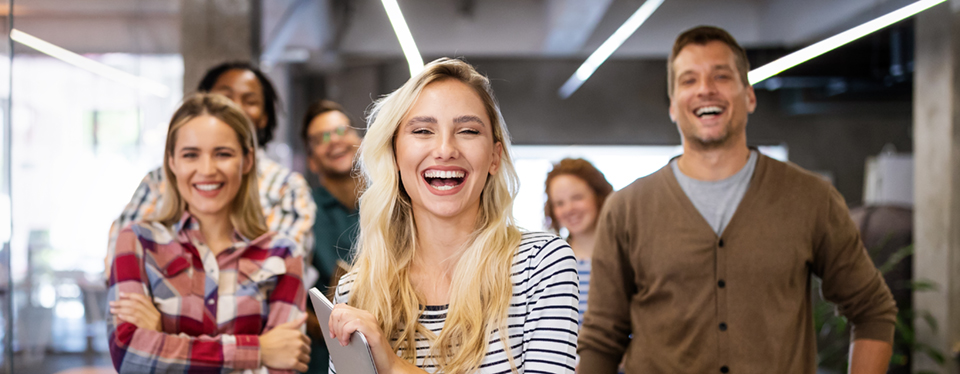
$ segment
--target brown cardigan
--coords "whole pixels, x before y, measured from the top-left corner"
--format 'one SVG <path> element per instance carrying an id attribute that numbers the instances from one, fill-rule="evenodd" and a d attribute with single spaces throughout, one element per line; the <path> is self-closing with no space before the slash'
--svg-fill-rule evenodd
<path id="1" fill-rule="evenodd" d="M 761 155 L 747 192 L 721 236 L 717 236 L 683 192 L 669 166 L 618 191 L 608 199 L 601 214 L 593 258 L 589 303 L 579 339 L 580 373 L 614 373 L 624 353 L 626 373 L 814 373 L 816 369 L 816 343 L 812 318 L 811 275 L 815 275 L 823 279 L 822 294 L 838 306 L 854 327 L 853 337 L 892 342 L 897 309 L 883 278 L 866 253 L 841 195 L 823 179 L 794 165 L 780 162 Z"/>

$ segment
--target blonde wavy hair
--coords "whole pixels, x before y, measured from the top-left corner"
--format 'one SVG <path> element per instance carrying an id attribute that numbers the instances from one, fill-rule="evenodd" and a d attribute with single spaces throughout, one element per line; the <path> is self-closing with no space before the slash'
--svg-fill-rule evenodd
<path id="1" fill-rule="evenodd" d="M 518 371 L 507 340 L 507 315 L 513 290 L 510 277 L 512 260 L 522 238 L 511 212 L 519 183 L 509 152 L 509 136 L 487 78 L 463 61 L 442 58 L 432 62 L 398 89 L 375 103 L 368 119 L 368 130 L 359 152 L 359 167 L 369 183 L 360 200 L 360 232 L 357 244 L 358 252 L 353 269 L 357 276 L 351 291 L 350 304 L 373 314 L 386 334 L 392 338 L 394 351 L 403 349 L 402 357 L 412 363 L 416 361 L 416 339 L 418 335 L 431 340 L 431 358 L 443 373 L 464 373 L 476 371 L 486 354 L 490 335 L 497 332 L 514 372 Z M 409 279 L 409 272 L 417 251 L 417 236 L 410 198 L 402 187 L 395 155 L 394 140 L 401 122 L 416 102 L 424 88 L 431 83 L 449 79 L 457 80 L 472 88 L 483 103 L 490 119 L 494 142 L 501 142 L 500 166 L 495 174 L 487 176 L 480 198 L 480 207 L 475 231 L 460 250 L 459 259 L 452 276 L 450 302 L 443 330 L 437 336 L 417 321 L 422 311 L 420 300 Z"/>
<path id="2" fill-rule="evenodd" d="M 161 197 L 161 207 L 151 219 L 169 226 L 178 222 L 188 207 L 177 188 L 177 179 L 170 166 L 170 160 L 174 155 L 178 130 L 191 120 L 201 116 L 208 115 L 216 118 L 229 126 L 235 131 L 245 160 L 250 159 L 252 164 L 249 172 L 243 174 L 239 190 L 231 205 L 230 219 L 233 226 L 240 234 L 249 239 L 257 238 L 268 231 L 260 203 L 258 188 L 256 157 L 246 157 L 256 151 L 257 137 L 253 124 L 236 104 L 220 94 L 198 93 L 186 98 L 171 119 L 167 135 L 163 165 L 165 176 L 163 193 Z"/>

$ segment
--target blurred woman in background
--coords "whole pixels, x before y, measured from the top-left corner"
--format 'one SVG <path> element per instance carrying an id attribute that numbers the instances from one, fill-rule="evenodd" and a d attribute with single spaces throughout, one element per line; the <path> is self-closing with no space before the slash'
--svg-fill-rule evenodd
<path id="1" fill-rule="evenodd" d="M 614 190 L 602 173 L 589 162 L 581 158 L 574 159 L 566 158 L 557 163 L 547 175 L 545 185 L 548 198 L 545 204 L 545 214 L 550 228 L 557 232 L 564 227 L 568 232 L 566 240 L 570 245 L 577 259 L 577 265 L 580 281 L 579 322 L 582 323 L 587 304 L 592 254 L 594 247 L 595 231 L 600 211 L 607 197 Z"/>
<path id="2" fill-rule="evenodd" d="M 305 317 L 305 291 L 301 280 L 303 259 L 294 240 L 268 232 L 261 207 L 256 172 L 256 131 L 253 124 L 233 102 L 220 94 L 198 94 L 186 99 L 173 116 L 168 131 L 164 160 L 165 186 L 159 211 L 144 221 L 134 222 L 119 233 L 110 273 L 108 297 L 111 317 L 108 321 L 109 344 L 114 367 L 121 373 L 239 372 L 243 373 L 305 371 L 309 360 L 309 339 L 299 331 Z"/>
<path id="3" fill-rule="evenodd" d="M 576 307 L 577 287 L 574 255 L 563 240 L 549 233 L 520 233 L 510 212 L 519 182 L 510 157 L 509 137 L 487 79 L 463 61 L 442 59 L 432 62 L 400 88 L 375 104 L 360 152 L 360 165 L 368 185 L 360 200 L 360 231 L 357 256 L 353 269 L 340 280 L 329 325 L 333 336 L 345 344 L 357 330 L 369 340 L 378 373 L 573 373 L 577 333 Z"/>

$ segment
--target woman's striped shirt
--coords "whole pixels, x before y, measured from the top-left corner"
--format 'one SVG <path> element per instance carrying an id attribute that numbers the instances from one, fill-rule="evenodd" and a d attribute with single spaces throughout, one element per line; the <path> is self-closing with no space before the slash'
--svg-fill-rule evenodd
<path id="1" fill-rule="evenodd" d="M 511 353 L 520 373 L 542 373 L 546 374 L 573 373 L 575 368 L 578 327 L 578 290 L 577 261 L 567 243 L 555 235 L 542 232 L 529 232 L 523 234 L 521 242 L 512 264 L 513 295 L 508 313 L 508 341 Z M 480 373 L 511 373 L 511 367 L 498 333 L 494 332 L 490 337 L 487 354 L 480 367 Z M 418 321 L 437 335 L 443 329 L 448 307 L 444 306 L 426 306 Z M 429 340 L 418 339 L 416 366 L 434 374 L 438 369 L 429 358 L 430 351 Z M 357 273 L 349 273 L 340 280 L 335 298 L 336 303 L 348 302 L 351 288 Z M 336 373 L 331 362 L 330 373 Z"/>
<path id="2" fill-rule="evenodd" d="M 577 260 L 577 267 L 579 279 L 579 322 L 582 326 L 583 319 L 586 312 L 587 306 L 590 279 L 591 265 L 591 259 Z"/>

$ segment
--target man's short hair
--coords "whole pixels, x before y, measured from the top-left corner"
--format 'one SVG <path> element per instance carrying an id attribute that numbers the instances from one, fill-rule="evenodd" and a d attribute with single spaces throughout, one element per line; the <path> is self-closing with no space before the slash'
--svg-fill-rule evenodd
<path id="1" fill-rule="evenodd" d="M 678 36 L 674 44 L 667 63 L 668 79 L 668 95 L 672 98 L 674 90 L 676 72 L 674 70 L 673 64 L 678 54 L 689 44 L 705 45 L 713 41 L 719 41 L 727 45 L 733 52 L 735 59 L 735 63 L 742 82 L 745 86 L 749 86 L 748 74 L 749 68 L 746 52 L 728 32 L 720 28 L 712 26 L 699 26 L 685 31 Z"/>
<path id="2" fill-rule="evenodd" d="M 262 148 L 273 139 L 275 130 L 277 126 L 277 105 L 279 101 L 279 97 L 274 87 L 271 82 L 263 72 L 253 64 L 249 62 L 239 61 L 232 61 L 219 64 L 208 70 L 201 80 L 198 89 L 201 92 L 210 92 L 222 74 L 235 69 L 249 71 L 253 73 L 257 78 L 261 86 L 263 93 L 264 114 L 267 122 L 263 129 L 257 128 L 258 146 Z"/>
<path id="3" fill-rule="evenodd" d="M 309 142 L 309 134 L 308 132 L 310 124 L 314 118 L 328 112 L 337 111 L 347 116 L 348 120 L 352 120 L 343 107 L 344 106 L 330 100 L 319 100 L 309 106 L 304 116 L 300 133 L 301 140 L 303 141 L 306 146 L 308 154 L 312 152 L 312 149 Z"/>

